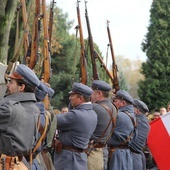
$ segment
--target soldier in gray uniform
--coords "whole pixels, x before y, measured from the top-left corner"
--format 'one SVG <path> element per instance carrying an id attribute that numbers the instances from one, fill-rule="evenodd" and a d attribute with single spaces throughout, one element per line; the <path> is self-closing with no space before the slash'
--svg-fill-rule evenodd
<path id="1" fill-rule="evenodd" d="M 149 112 L 149 110 L 146 104 L 140 100 L 136 99 L 135 98 L 133 103 L 134 107 L 134 111 L 136 116 L 137 126 L 137 130 L 136 128 L 137 134 L 136 132 L 129 146 L 132 154 L 133 162 L 133 170 L 137 170 L 135 169 L 142 170 L 146 170 L 146 161 L 145 156 L 143 152 L 144 147 L 145 149 L 146 142 L 150 128 L 148 120 L 146 116 L 145 115 L 146 112 Z"/>
<path id="2" fill-rule="evenodd" d="M 108 141 L 109 151 L 109 157 L 108 170 L 133 170 L 133 165 L 132 158 L 130 150 L 128 146 L 131 139 L 134 133 L 135 125 L 135 118 L 133 104 L 133 99 L 130 95 L 130 94 L 123 90 L 119 90 L 116 94 L 114 99 L 114 103 L 117 107 L 118 109 L 118 113 L 115 130 L 114 131 L 109 142 Z"/>
<path id="3" fill-rule="evenodd" d="M 88 157 L 88 170 L 103 170 L 103 169 L 105 165 L 105 169 L 107 165 L 108 152 L 107 148 L 106 143 L 111 135 L 113 129 L 113 123 L 115 124 L 116 122 L 117 111 L 116 107 L 112 104 L 108 98 L 109 96 L 109 91 L 111 90 L 111 86 L 105 82 L 101 80 L 94 80 L 92 83 L 93 94 L 91 96 L 91 100 L 93 104 L 93 110 L 97 113 L 97 117 L 98 119 L 96 128 L 91 138 L 91 142 L 93 141 L 94 148 L 91 151 Z M 115 123 L 111 121 L 115 119 Z M 106 155 L 103 155 L 103 151 L 104 153 Z"/>
<path id="4" fill-rule="evenodd" d="M 42 132 L 46 124 L 46 116 L 47 116 L 49 121 L 48 121 L 46 134 L 43 141 L 40 146 L 35 152 L 37 156 L 35 157 L 37 158 L 33 159 L 32 170 L 44 170 L 48 169 L 53 170 L 55 169 L 53 165 L 51 157 L 49 152 L 48 152 L 51 146 L 52 141 L 55 131 L 56 127 L 56 117 L 53 112 L 47 112 L 45 108 L 44 102 L 42 102 L 47 95 L 49 96 L 47 97 L 52 97 L 54 93 L 54 90 L 46 85 L 45 83 L 41 82 L 40 83 L 40 84 L 37 88 L 36 86 L 35 95 L 37 100 L 36 104 L 40 111 L 40 115 L 39 118 L 41 130 L 39 130 L 38 137 L 39 139 L 42 135 Z M 52 133 L 52 138 L 48 139 L 48 134 L 51 133 Z M 55 130 L 53 127 L 52 129 L 52 124 L 55 123 Z"/>
<path id="5" fill-rule="evenodd" d="M 57 141 L 56 139 L 56 144 L 54 158 L 54 165 L 56 169 L 57 170 L 87 170 L 87 156 L 85 152 L 84 151 L 87 147 L 89 140 L 95 129 L 97 124 L 97 117 L 96 113 L 92 110 L 92 105 L 90 101 L 90 97 L 93 92 L 92 89 L 87 86 L 80 83 L 74 83 L 72 89 L 73 90 L 69 92 L 70 96 L 69 98 L 71 104 L 73 108 L 68 112 L 64 114 L 58 114 L 57 117 L 57 128 L 59 131 L 59 136 Z"/>
<path id="6" fill-rule="evenodd" d="M 6 155 L 5 161 L 10 161 L 13 156 L 19 156 L 21 161 L 23 155 L 28 154 L 35 144 L 37 135 L 37 124 L 36 124 L 38 117 L 39 113 L 39 109 L 35 104 L 36 100 L 34 92 L 36 86 L 39 86 L 40 82 L 39 80 L 33 71 L 25 65 L 19 64 L 16 69 L 9 77 L 10 79 L 8 80 L 7 87 L 6 95 L 0 102 L 0 154 Z"/>

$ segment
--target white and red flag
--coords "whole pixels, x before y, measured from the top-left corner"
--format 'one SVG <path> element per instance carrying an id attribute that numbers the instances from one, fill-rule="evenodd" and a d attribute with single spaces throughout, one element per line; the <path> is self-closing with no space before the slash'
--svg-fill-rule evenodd
<path id="1" fill-rule="evenodd" d="M 150 130 L 147 143 L 150 150 L 159 169 L 162 170 L 170 170 L 170 113 L 168 113 L 164 115 L 151 122 L 150 123 Z"/>

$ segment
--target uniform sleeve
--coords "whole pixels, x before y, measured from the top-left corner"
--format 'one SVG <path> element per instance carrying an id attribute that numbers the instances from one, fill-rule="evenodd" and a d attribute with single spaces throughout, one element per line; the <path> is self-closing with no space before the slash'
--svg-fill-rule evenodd
<path id="1" fill-rule="evenodd" d="M 57 117 L 57 129 L 60 130 L 69 130 L 70 128 L 70 126 L 71 128 L 73 123 L 74 125 L 74 123 L 76 119 L 75 120 L 76 114 L 74 111 L 69 111 L 71 112 L 68 112 L 64 114 L 58 114 Z"/>
<path id="2" fill-rule="evenodd" d="M 12 108 L 9 107 L 9 104 L 5 103 L 7 104 L 0 105 L 0 130 L 6 130 L 8 126 L 8 124 L 11 118 L 11 112 Z"/>

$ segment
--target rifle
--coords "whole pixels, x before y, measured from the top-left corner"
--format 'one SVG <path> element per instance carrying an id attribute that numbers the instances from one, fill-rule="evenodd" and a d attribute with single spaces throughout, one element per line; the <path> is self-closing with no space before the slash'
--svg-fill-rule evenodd
<path id="1" fill-rule="evenodd" d="M 78 27 L 80 36 L 81 52 L 80 60 L 81 74 L 81 83 L 83 84 L 87 84 L 87 64 L 86 59 L 85 48 L 83 34 L 81 22 L 80 13 L 79 5 L 79 1 L 77 0 L 77 10 L 78 24 L 79 24 Z"/>
<path id="2" fill-rule="evenodd" d="M 35 13 L 33 27 L 32 33 L 31 46 L 31 51 L 30 60 L 27 60 L 27 64 L 31 69 L 35 69 L 34 68 L 36 64 L 38 53 L 39 38 L 40 26 L 41 19 L 40 14 L 40 0 L 36 0 Z"/>
<path id="3" fill-rule="evenodd" d="M 42 0 L 42 8 L 43 16 L 42 14 L 43 18 L 43 24 L 44 38 L 43 51 L 44 55 L 43 66 L 42 78 L 44 79 L 44 82 L 48 83 L 50 79 L 51 75 L 51 69 L 50 65 L 51 61 L 49 60 L 51 60 L 50 51 L 49 37 L 48 26 L 47 21 L 46 6 L 45 0 Z"/>
<path id="4" fill-rule="evenodd" d="M 29 47 L 30 42 L 29 41 L 29 36 L 28 23 L 27 25 L 28 21 L 28 18 L 26 10 L 26 7 L 25 0 L 20 0 L 22 12 L 23 23 L 24 27 L 24 57 L 26 61 L 27 54 Z"/>
<path id="5" fill-rule="evenodd" d="M 50 10 L 49 21 L 49 25 L 48 29 L 49 35 L 49 40 L 51 46 L 52 32 L 53 20 L 54 8 L 54 4 L 57 3 L 53 0 L 51 4 Z"/>
<path id="6" fill-rule="evenodd" d="M 117 73 L 118 69 L 115 61 L 115 58 L 113 49 L 111 36 L 109 26 L 109 22 L 107 19 L 107 29 L 109 41 L 109 43 L 111 51 L 112 61 L 112 65 L 113 79 L 112 84 L 113 82 L 113 88 L 115 89 L 115 93 L 116 92 L 120 89 L 119 84 Z"/>
<path id="7" fill-rule="evenodd" d="M 43 65 L 41 78 L 45 83 L 49 83 L 49 82 L 51 75 L 51 60 L 50 49 L 49 34 L 47 21 L 46 6 L 45 0 L 42 0 L 42 7 L 43 27 L 44 36 L 43 51 L 44 57 L 43 61 Z M 46 109 L 48 110 L 49 108 L 49 100 L 47 95 L 44 100 L 44 104 Z"/>
<path id="8" fill-rule="evenodd" d="M 29 46 L 25 45 L 28 43 L 28 39 L 25 39 L 27 34 L 27 33 L 28 17 L 27 18 L 26 11 L 25 1 L 20 0 L 22 1 L 20 1 L 21 4 L 19 8 L 18 7 L 18 12 L 20 7 L 22 7 L 22 15 L 24 16 L 22 16 L 24 24 L 24 31 L 21 35 L 21 37 L 19 41 L 18 42 L 16 41 L 15 40 L 15 44 L 17 42 L 18 45 L 19 46 L 15 46 L 15 49 L 13 58 L 9 61 L 8 66 L 5 72 L 4 77 L 5 81 L 7 81 L 8 77 L 9 74 L 13 71 L 15 66 L 14 65 L 18 59 L 19 55 L 23 42 L 24 42 L 25 47 L 24 54 L 24 56 L 26 52 L 26 48 Z M 31 5 L 29 7 L 29 13 L 32 6 L 32 4 L 30 1 Z M 17 30 L 16 33 L 16 40 L 18 35 L 17 34 Z M 29 16 L 31 15 L 27 15 Z"/>
<path id="9" fill-rule="evenodd" d="M 92 67 L 93 77 L 94 80 L 98 80 L 99 78 L 97 70 L 97 67 L 95 59 L 96 59 L 94 48 L 94 45 L 92 36 L 91 32 L 89 19 L 88 16 L 87 7 L 86 5 L 87 1 L 85 1 L 85 16 L 87 25 L 88 35 L 89 37 L 90 51 L 92 63 Z"/>
<path id="10" fill-rule="evenodd" d="M 108 71 L 107 67 L 100 56 L 97 52 L 98 51 L 95 51 L 96 55 L 100 62 L 102 67 L 104 68 L 107 74 L 112 82 L 113 84 L 113 77 L 109 70 Z"/>

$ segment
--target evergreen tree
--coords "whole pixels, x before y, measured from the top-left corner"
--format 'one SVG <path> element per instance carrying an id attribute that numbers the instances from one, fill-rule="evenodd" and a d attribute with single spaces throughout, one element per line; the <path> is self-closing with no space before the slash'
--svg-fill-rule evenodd
<path id="1" fill-rule="evenodd" d="M 153 1 L 150 12 L 150 24 L 148 28 L 148 32 L 145 39 L 142 44 L 142 50 L 147 53 L 146 54 L 148 58 L 146 62 L 142 64 L 142 68 L 141 72 L 144 76 L 146 80 L 141 80 L 139 83 L 139 88 L 138 92 L 140 99 L 147 103 L 147 104 L 151 110 L 155 108 L 159 108 L 158 109 L 162 106 L 166 107 L 166 106 L 170 99 L 170 88 L 169 84 L 170 74 L 170 1 L 168 0 L 153 0 Z"/>
<path id="2" fill-rule="evenodd" d="M 56 45 L 57 51 L 53 53 L 51 63 L 52 61 L 52 77 L 50 81 L 50 83 L 55 92 L 55 94 L 51 102 L 52 106 L 55 108 L 60 109 L 64 106 L 69 104 L 68 93 L 70 90 L 73 82 L 72 78 L 74 69 L 73 64 L 74 66 L 74 59 L 75 37 L 70 35 L 69 33 L 69 29 L 70 29 L 73 23 L 73 21 L 68 21 L 68 14 L 63 14 L 62 10 L 56 7 L 55 10 L 55 19 L 54 28 L 56 28 L 54 34 L 57 38 L 57 42 L 58 42 Z"/>
<path id="3" fill-rule="evenodd" d="M 79 38 L 74 35 L 70 35 L 69 32 L 70 29 L 73 25 L 73 21 L 69 21 L 68 18 L 68 14 L 63 14 L 62 10 L 58 8 L 55 9 L 55 10 L 57 14 L 55 20 L 54 27 L 56 28 L 55 31 L 54 36 L 56 33 L 57 43 L 57 47 L 55 52 L 53 53 L 52 58 L 52 63 L 53 75 L 51 79 L 50 83 L 55 92 L 55 94 L 51 102 L 52 106 L 57 109 L 61 109 L 64 106 L 69 104 L 69 97 L 68 93 L 71 89 L 72 84 L 75 82 L 80 82 L 80 48 L 81 50 Z M 85 40 L 87 65 L 88 82 L 87 83 L 90 87 L 92 80 L 92 64 L 88 45 L 87 40 Z M 104 77 L 102 76 L 104 72 L 99 61 L 96 59 L 97 68 L 100 79 L 104 80 L 109 82 L 109 78 L 106 76 Z M 94 46 L 100 55 L 101 53 L 97 45 L 94 42 Z"/>

